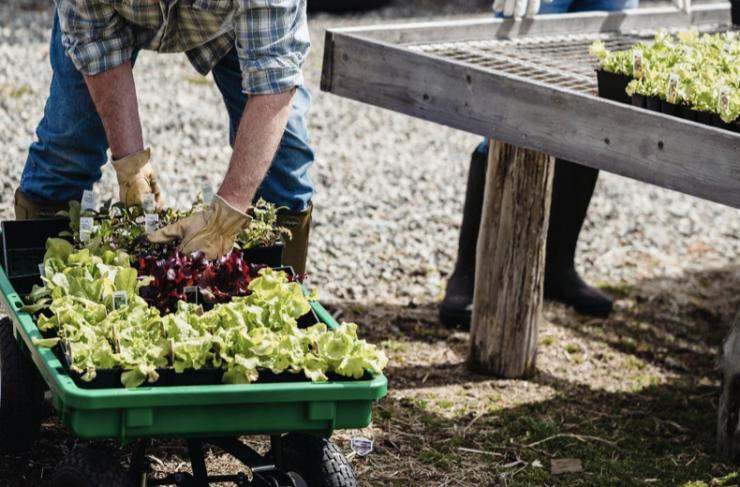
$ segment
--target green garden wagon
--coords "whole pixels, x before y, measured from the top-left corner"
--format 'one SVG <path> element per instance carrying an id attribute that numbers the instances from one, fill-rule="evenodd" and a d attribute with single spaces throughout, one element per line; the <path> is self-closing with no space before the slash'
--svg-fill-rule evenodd
<path id="1" fill-rule="evenodd" d="M 356 486 L 354 474 L 344 455 L 329 438 L 335 429 L 362 428 L 371 422 L 373 404 L 387 393 L 387 379 L 382 375 L 369 376 L 358 381 L 261 383 L 245 385 L 212 385 L 95 389 L 79 388 L 51 349 L 35 347 L 33 339 L 42 337 L 31 315 L 23 311 L 23 296 L 39 278 L 38 264 L 42 261 L 46 238 L 57 235 L 67 221 L 37 220 L 24 222 L 5 222 L 2 226 L 2 265 L 0 269 L 0 299 L 8 316 L 0 320 L 0 450 L 17 452 L 29 447 L 38 435 L 47 387 L 60 420 L 74 435 L 84 439 L 116 439 L 120 445 L 136 443 L 129 468 L 125 471 L 112 452 L 90 447 L 76 449 L 61 463 L 50 482 L 53 487 L 102 487 L 170 485 L 181 487 L 207 486 L 214 482 L 228 482 L 241 486 L 299 487 Z M 175 472 L 163 478 L 149 478 L 145 451 L 155 438 L 182 438 L 187 444 L 193 473 Z M 243 463 L 245 471 L 232 475 L 208 475 L 202 447 L 207 444 L 217 446 Z M 262 456 L 238 438 L 245 435 L 269 435 L 271 450 Z M 336 320 L 317 302 L 311 302 L 315 316 L 330 328 L 337 327 Z"/>

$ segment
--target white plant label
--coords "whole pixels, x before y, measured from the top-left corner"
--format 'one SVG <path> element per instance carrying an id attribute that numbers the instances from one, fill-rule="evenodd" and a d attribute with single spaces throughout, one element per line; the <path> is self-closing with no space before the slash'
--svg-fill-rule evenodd
<path id="1" fill-rule="evenodd" d="M 44 263 L 39 263 L 41 264 L 38 264 L 39 273 L 40 277 L 45 277 L 45 267 Z"/>
<path id="2" fill-rule="evenodd" d="M 118 309 L 124 307 L 128 304 L 128 296 L 126 291 L 115 291 L 113 294 L 113 309 Z"/>
<path id="3" fill-rule="evenodd" d="M 151 233 L 157 230 L 159 225 L 159 215 L 155 213 L 149 213 L 145 215 L 145 229 L 146 233 Z"/>
<path id="4" fill-rule="evenodd" d="M 720 113 L 726 113 L 729 109 L 730 100 L 729 97 L 730 90 L 727 86 L 723 86 L 719 89 L 718 98 L 718 107 L 717 111 Z"/>
<path id="5" fill-rule="evenodd" d="M 81 204 L 81 211 L 95 210 L 97 206 L 97 197 L 95 191 L 85 190 L 82 197 Z"/>
<path id="6" fill-rule="evenodd" d="M 205 204 L 210 204 L 214 197 L 214 192 L 212 187 L 208 179 L 204 179 L 202 183 L 202 193 L 203 199 Z"/>
<path id="7" fill-rule="evenodd" d="M 353 437 L 351 440 L 351 449 L 359 456 L 363 457 L 369 455 L 373 450 L 373 440 L 363 437 Z"/>
<path id="8" fill-rule="evenodd" d="M 642 78 L 644 63 L 643 52 L 639 49 L 635 49 L 633 52 L 633 73 L 634 77 L 638 79 Z"/>
<path id="9" fill-rule="evenodd" d="M 199 304 L 199 288 L 196 286 L 186 286 L 183 291 L 186 296 L 189 303 Z"/>
<path id="10" fill-rule="evenodd" d="M 667 96 L 667 101 L 671 103 L 676 103 L 678 96 L 678 86 L 679 78 L 676 73 L 671 73 L 669 77 L 668 91 Z"/>
<path id="11" fill-rule="evenodd" d="M 79 238 L 81 242 L 85 242 L 89 241 L 93 231 L 94 227 L 94 219 L 91 217 L 80 217 L 79 234 Z"/>
<path id="12" fill-rule="evenodd" d="M 153 213 L 155 209 L 155 198 L 153 193 L 145 193 L 142 198 L 142 207 L 145 214 L 149 213 Z"/>

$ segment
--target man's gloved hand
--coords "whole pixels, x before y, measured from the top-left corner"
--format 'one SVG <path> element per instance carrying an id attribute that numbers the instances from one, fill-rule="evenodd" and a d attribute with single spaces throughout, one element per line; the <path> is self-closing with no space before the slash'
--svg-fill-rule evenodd
<path id="1" fill-rule="evenodd" d="M 154 243 L 165 243 L 177 239 L 181 239 L 180 250 L 185 253 L 203 251 L 207 259 L 215 259 L 223 256 L 232 249 L 236 238 L 239 233 L 250 221 L 250 217 L 233 207 L 217 194 L 205 210 L 194 214 L 148 235 L 148 239 Z"/>
<path id="2" fill-rule="evenodd" d="M 687 14 L 691 14 L 691 6 L 692 0 L 673 0 L 673 4 L 680 10 Z"/>
<path id="3" fill-rule="evenodd" d="M 133 154 L 119 160 L 111 162 L 116 172 L 119 186 L 119 199 L 127 206 L 141 204 L 143 197 L 146 193 L 153 193 L 156 205 L 160 205 L 160 191 L 156 177 L 153 168 L 149 162 L 150 158 L 150 150 L 148 149 Z"/>
<path id="4" fill-rule="evenodd" d="M 495 0 L 493 7 L 494 12 L 505 17 L 511 17 L 518 18 L 535 16 L 540 10 L 541 0 Z"/>

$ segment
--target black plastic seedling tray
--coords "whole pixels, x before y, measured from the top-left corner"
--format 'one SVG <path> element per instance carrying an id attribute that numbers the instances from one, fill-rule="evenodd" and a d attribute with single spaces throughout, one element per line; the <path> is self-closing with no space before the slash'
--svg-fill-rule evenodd
<path id="1" fill-rule="evenodd" d="M 599 69 L 596 70 L 597 78 L 598 93 L 600 97 L 626 104 L 631 104 L 631 97 L 626 93 L 626 88 L 631 79 L 628 75 L 613 73 Z"/>
<path id="2" fill-rule="evenodd" d="M 55 236 L 67 229 L 69 220 L 64 218 L 18 221 L 2 221 L 2 256 L 4 268 L 9 279 L 15 290 L 21 295 L 26 294 L 30 291 L 34 284 L 41 284 L 39 266 L 43 261 L 46 241 L 49 236 Z"/>
<path id="3" fill-rule="evenodd" d="M 626 88 L 632 78 L 624 74 L 611 73 L 597 68 L 596 72 L 597 76 L 598 95 L 603 98 L 666 114 L 676 117 L 735 132 L 740 132 L 740 123 L 735 122 L 730 124 L 723 122 L 718 115 L 706 112 L 697 111 L 685 106 L 677 105 L 663 100 L 658 97 L 635 94 L 631 96 L 627 95 Z M 740 0 L 737 1 L 738 9 L 733 6 L 733 15 L 736 9 L 740 18 Z"/>
<path id="4" fill-rule="evenodd" d="M 638 107 L 663 113 L 669 115 L 734 132 L 740 132 L 740 123 L 734 122 L 729 124 L 725 122 L 716 114 L 697 111 L 685 106 L 677 105 L 666 101 L 654 96 L 646 96 L 636 94 L 632 96 L 632 105 Z"/>
<path id="5" fill-rule="evenodd" d="M 260 247 L 253 247 L 242 252 L 246 261 L 250 263 L 263 264 L 272 267 L 278 267 L 282 265 L 282 256 L 285 246 L 286 245 L 282 242 L 275 245 Z"/>

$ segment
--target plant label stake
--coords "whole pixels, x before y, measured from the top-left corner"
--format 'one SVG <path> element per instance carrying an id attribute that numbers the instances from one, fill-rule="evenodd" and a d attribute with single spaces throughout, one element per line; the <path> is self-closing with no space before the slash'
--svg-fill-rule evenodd
<path id="1" fill-rule="evenodd" d="M 116 310 L 120 308 L 125 307 L 128 303 L 128 296 L 126 291 L 115 291 L 113 294 L 113 309 Z"/>
<path id="2" fill-rule="evenodd" d="M 156 231 L 158 228 L 159 219 L 159 215 L 155 213 L 147 213 L 145 216 L 145 230 L 147 234 Z"/>
<path id="3" fill-rule="evenodd" d="M 85 242 L 89 241 L 93 231 L 94 225 L 94 219 L 91 217 L 80 217 L 79 232 L 79 239 L 81 242 Z"/>
<path id="4" fill-rule="evenodd" d="M 84 212 L 90 210 L 94 211 L 97 205 L 97 198 L 95 192 L 89 190 L 85 190 L 82 197 L 81 204 L 81 211 Z"/>
<path id="5" fill-rule="evenodd" d="M 199 304 L 199 288 L 196 286 L 185 286 L 184 289 L 184 293 L 189 303 Z"/>
<path id="6" fill-rule="evenodd" d="M 353 437 L 351 440 L 351 449 L 359 456 L 363 457 L 369 455 L 373 450 L 373 440 L 363 437 Z"/>
<path id="7" fill-rule="evenodd" d="M 718 97 L 718 101 L 717 112 L 720 114 L 726 114 L 729 110 L 730 99 L 729 98 L 729 89 L 726 85 L 719 88 Z"/>
<path id="8" fill-rule="evenodd" d="M 669 77 L 668 91 L 667 96 L 667 101 L 671 103 L 675 104 L 678 98 L 678 86 L 679 78 L 676 73 L 671 73 Z"/>
<path id="9" fill-rule="evenodd" d="M 635 49 L 633 53 L 633 74 L 635 78 L 640 79 L 642 78 L 644 61 L 643 58 L 643 52 L 639 49 Z"/>
<path id="10" fill-rule="evenodd" d="M 145 193 L 142 198 L 142 208 L 145 214 L 153 213 L 155 209 L 155 201 L 154 194 L 150 193 Z"/>
<path id="11" fill-rule="evenodd" d="M 41 264 L 38 264 L 39 273 L 40 277 L 44 278 L 45 276 L 45 267 L 44 263 L 39 263 Z"/>

